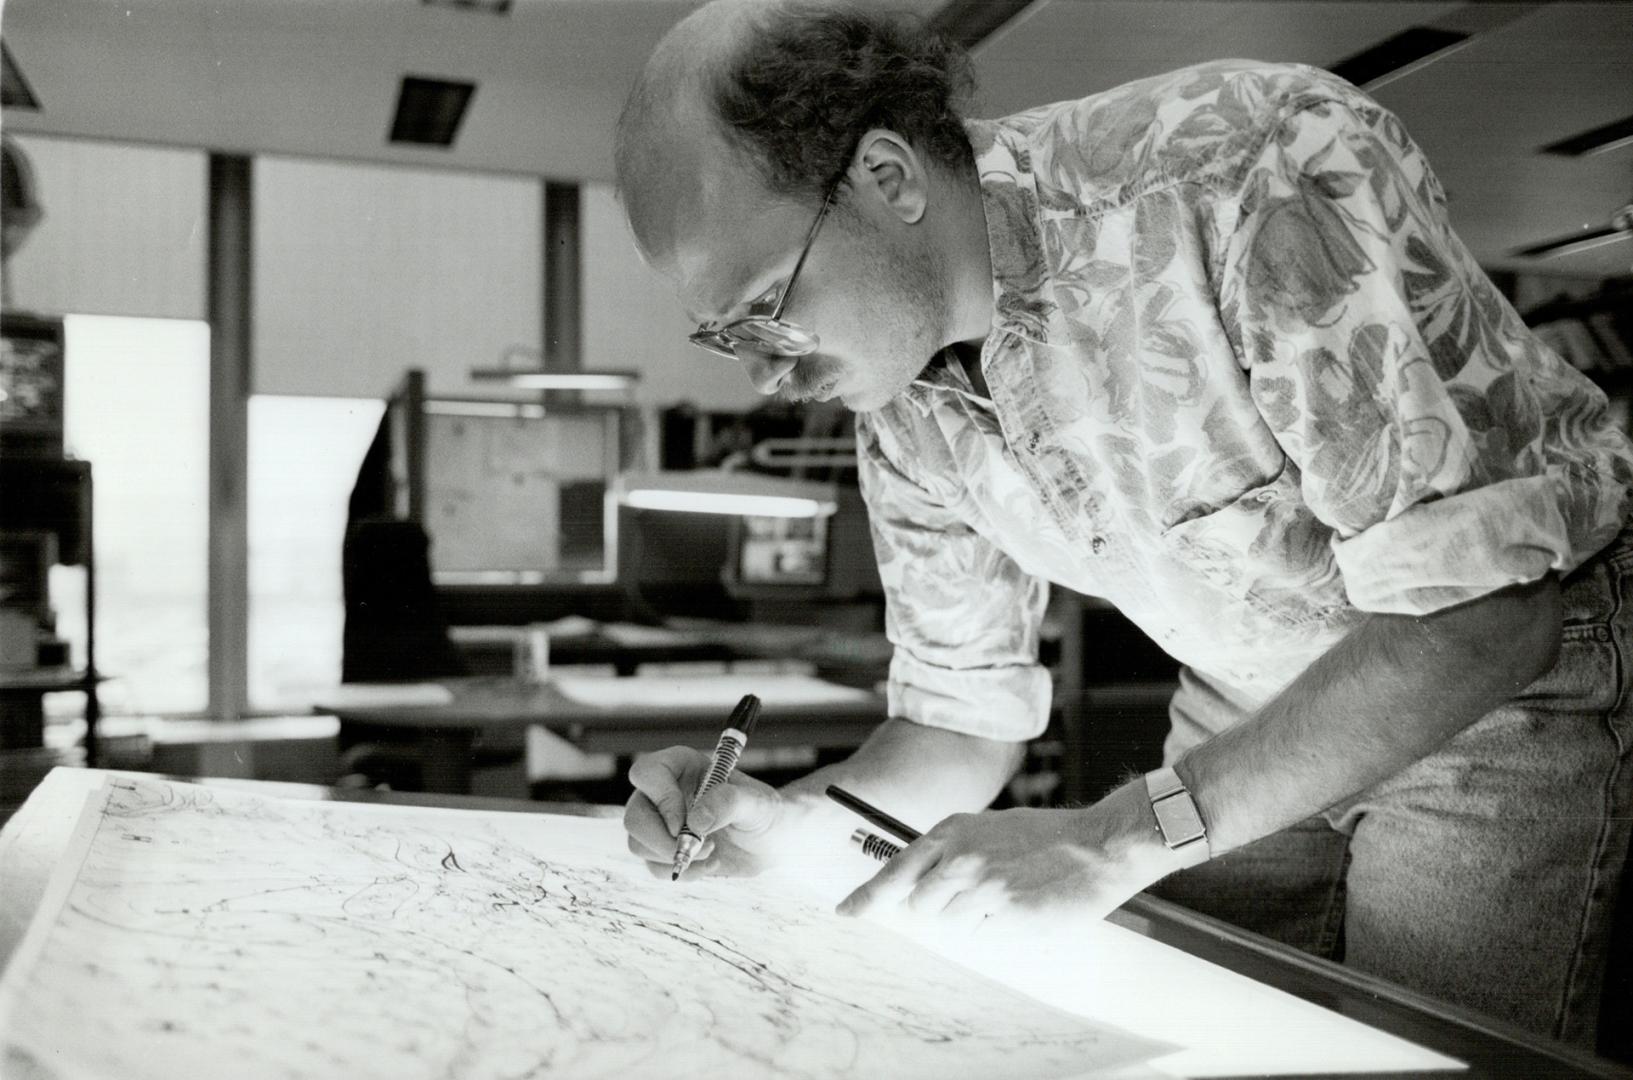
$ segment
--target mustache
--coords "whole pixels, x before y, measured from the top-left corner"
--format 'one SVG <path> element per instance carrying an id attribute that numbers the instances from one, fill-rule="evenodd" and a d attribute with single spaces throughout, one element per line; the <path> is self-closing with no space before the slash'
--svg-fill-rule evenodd
<path id="1" fill-rule="evenodd" d="M 837 380 L 837 372 L 826 370 L 819 364 L 813 364 L 803 358 L 789 372 L 779 387 L 776 396 L 780 399 L 792 403 L 813 400 L 828 391 Z"/>

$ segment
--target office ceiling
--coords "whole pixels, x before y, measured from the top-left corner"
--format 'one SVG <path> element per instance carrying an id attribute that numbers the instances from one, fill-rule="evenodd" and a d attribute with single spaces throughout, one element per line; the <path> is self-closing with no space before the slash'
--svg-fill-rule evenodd
<path id="1" fill-rule="evenodd" d="M 205 148 L 535 174 L 562 180 L 604 180 L 610 173 L 610 130 L 627 88 L 652 44 L 697 4 L 680 0 L 511 0 L 501 13 L 408 0 L 6 0 L 0 16 L 0 39 L 39 108 L 5 108 L 6 130 Z M 1537 243 L 1604 230 L 1614 210 L 1633 200 L 1633 143 L 1574 158 L 1540 153 L 1542 146 L 1633 115 L 1633 9 L 1625 3 L 1445 3 L 1331 0 L 1037 0 L 977 47 L 978 113 L 988 116 L 1093 91 L 1204 59 L 1233 56 L 1332 66 L 1416 26 L 1470 35 L 1430 62 L 1374 86 L 1375 97 L 1401 115 L 1434 162 L 1451 196 L 1455 225 L 1486 266 L 1595 277 L 1629 273 L 1633 239 L 1542 258 L 1513 254 Z M 476 86 L 451 147 L 388 142 L 402 80 L 407 76 Z M 929 16 L 998 0 L 887 0 Z"/>

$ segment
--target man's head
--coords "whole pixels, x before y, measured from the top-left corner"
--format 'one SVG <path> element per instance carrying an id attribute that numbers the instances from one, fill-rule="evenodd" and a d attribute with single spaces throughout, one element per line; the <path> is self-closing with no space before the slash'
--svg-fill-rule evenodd
<path id="1" fill-rule="evenodd" d="M 968 337 L 969 318 L 955 312 L 950 236 L 971 234 L 970 207 L 981 225 L 968 143 L 956 110 L 970 83 L 967 61 L 955 47 L 872 10 L 765 0 L 715 0 L 676 26 L 654 51 L 619 120 L 616 158 L 618 189 L 638 245 L 647 261 L 674 283 L 687 310 L 702 324 L 716 326 L 769 310 L 786 290 L 781 318 L 820 337 L 816 351 L 797 359 L 740 346 L 737 352 L 758 388 L 796 398 L 839 396 L 852 408 L 875 409 L 900 392 L 940 347 Z M 834 201 L 814 236 L 810 231 L 830 190 Z M 804 264 L 798 262 L 807 236 L 812 240 Z"/>

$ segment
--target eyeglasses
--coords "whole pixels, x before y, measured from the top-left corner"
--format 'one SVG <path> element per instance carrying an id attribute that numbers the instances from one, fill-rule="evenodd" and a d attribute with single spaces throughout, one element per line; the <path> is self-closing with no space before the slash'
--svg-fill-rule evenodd
<path id="1" fill-rule="evenodd" d="M 714 355 L 729 359 L 737 359 L 739 346 L 746 346 L 757 353 L 783 357 L 799 357 L 815 352 L 820 342 L 816 333 L 780 318 L 817 233 L 833 201 L 838 186 L 837 182 L 829 187 L 818 213 L 813 221 L 793 270 L 782 286 L 768 314 L 753 314 L 752 309 L 771 302 L 771 291 L 751 306 L 751 314 L 713 329 L 704 324 L 687 337 L 690 343 Z"/>

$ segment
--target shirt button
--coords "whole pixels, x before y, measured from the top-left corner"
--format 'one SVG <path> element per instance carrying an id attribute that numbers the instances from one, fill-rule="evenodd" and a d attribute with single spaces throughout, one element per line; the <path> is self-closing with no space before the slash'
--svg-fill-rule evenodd
<path id="1" fill-rule="evenodd" d="M 1094 536 L 1091 540 L 1091 549 L 1096 554 L 1101 553 L 1106 543 L 1105 539 L 1100 536 Z"/>

